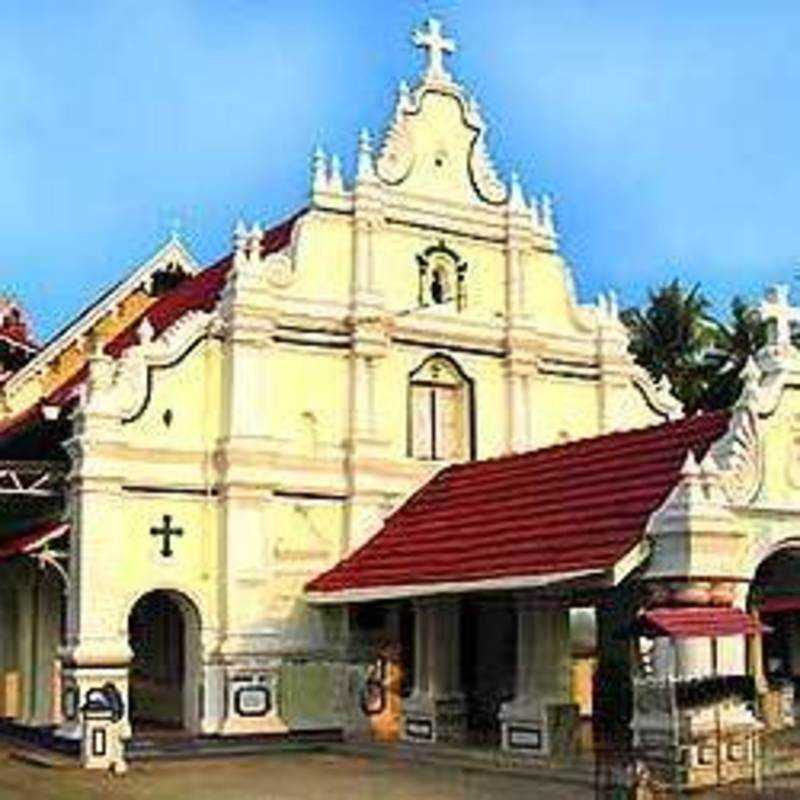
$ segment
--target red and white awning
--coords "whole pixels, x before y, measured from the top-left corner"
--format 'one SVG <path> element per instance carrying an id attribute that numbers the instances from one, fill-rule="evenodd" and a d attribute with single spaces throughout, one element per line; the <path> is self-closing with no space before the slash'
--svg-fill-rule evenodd
<path id="1" fill-rule="evenodd" d="M 800 611 L 800 595 L 785 595 L 781 596 L 768 596 L 758 603 L 757 610 L 763 614 L 788 613 Z"/>
<path id="2" fill-rule="evenodd" d="M 68 534 L 70 530 L 70 524 L 61 522 L 55 523 L 50 522 L 22 532 L 10 539 L 0 541 L 0 561 L 20 555 L 26 555 L 34 553 L 50 543 Z"/>
<path id="3" fill-rule="evenodd" d="M 756 618 L 737 608 L 705 606 L 707 607 L 684 607 L 652 609 L 641 614 L 638 619 L 636 627 L 639 634 L 652 637 L 668 637 L 674 639 L 696 637 L 715 638 L 725 636 L 758 634 L 767 629 L 759 623 Z"/>

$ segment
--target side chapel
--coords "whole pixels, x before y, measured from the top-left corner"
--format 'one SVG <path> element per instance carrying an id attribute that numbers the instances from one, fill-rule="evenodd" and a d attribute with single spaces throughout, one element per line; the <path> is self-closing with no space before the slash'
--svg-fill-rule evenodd
<path id="1" fill-rule="evenodd" d="M 0 716 L 18 725 L 51 727 L 59 737 L 80 737 L 79 709 L 88 689 L 110 680 L 123 694 L 130 733 L 162 725 L 206 736 L 341 730 L 424 741 L 474 740 L 544 753 L 555 750 L 566 720 L 603 710 L 591 683 L 625 685 L 634 668 L 615 634 L 624 620 L 671 633 L 706 614 L 699 635 L 676 639 L 677 657 L 655 640 L 649 669 L 696 677 L 710 670 L 713 625 L 721 626 L 719 657 L 730 674 L 765 674 L 752 655 L 761 630 L 750 611 L 779 614 L 781 670 L 800 677 L 799 591 L 791 575 L 796 518 L 800 509 L 800 362 L 787 337 L 791 308 L 779 290 L 764 307 L 776 323 L 771 344 L 748 374 L 745 394 L 734 412 L 684 418 L 665 380 L 656 384 L 633 361 L 612 293 L 582 305 L 562 254 L 551 201 L 497 175 L 488 153 L 484 120 L 475 98 L 449 74 L 443 59 L 455 46 L 433 19 L 412 40 L 427 53 L 427 68 L 412 88 L 401 82 L 387 131 L 376 147 L 366 130 L 358 140 L 355 176 L 344 176 L 337 156 L 314 154 L 309 204 L 278 225 L 236 224 L 231 251 L 202 266 L 176 237 L 41 346 L 33 342 L 15 303 L 0 308 Z M 666 722 L 629 709 L 641 735 L 657 735 Z M 731 728 L 757 724 L 743 704 L 732 704 Z M 397 690 L 387 710 L 381 680 Z"/>

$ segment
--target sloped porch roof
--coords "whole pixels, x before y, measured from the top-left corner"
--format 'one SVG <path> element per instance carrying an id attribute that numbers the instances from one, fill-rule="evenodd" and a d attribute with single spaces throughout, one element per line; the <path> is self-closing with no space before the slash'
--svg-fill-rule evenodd
<path id="1" fill-rule="evenodd" d="M 500 458 L 447 466 L 387 519 L 382 530 L 360 548 L 306 585 L 307 599 L 315 603 L 349 602 L 467 591 L 527 588 L 608 573 L 612 585 L 640 562 L 645 529 L 650 515 L 661 505 L 677 481 L 689 448 L 701 460 L 713 442 L 726 432 L 730 417 L 727 412 L 713 412 L 641 429 L 609 434 Z"/>

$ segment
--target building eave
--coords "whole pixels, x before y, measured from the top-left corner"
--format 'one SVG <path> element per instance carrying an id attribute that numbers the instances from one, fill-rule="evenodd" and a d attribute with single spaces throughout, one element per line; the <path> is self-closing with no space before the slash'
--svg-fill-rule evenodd
<path id="1" fill-rule="evenodd" d="M 541 588 L 555 584 L 594 576 L 602 578 L 607 572 L 602 567 L 564 572 L 534 575 L 506 576 L 499 578 L 398 585 L 391 585 L 341 590 L 328 592 L 320 591 L 306 591 L 305 598 L 312 605 L 328 605 L 402 599 L 438 595 L 447 595 L 477 592 L 512 591 Z"/>

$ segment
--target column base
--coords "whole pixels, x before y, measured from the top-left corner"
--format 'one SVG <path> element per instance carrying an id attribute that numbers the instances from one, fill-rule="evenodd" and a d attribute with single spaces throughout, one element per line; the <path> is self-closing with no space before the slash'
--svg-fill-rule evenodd
<path id="1" fill-rule="evenodd" d="M 580 722 L 579 708 L 576 704 L 566 703 L 557 703 L 544 705 L 513 701 L 503 706 L 498 716 L 501 723 L 501 745 L 504 750 L 542 756 L 562 755 L 574 752 L 577 748 L 577 738 Z"/>
<path id="2" fill-rule="evenodd" d="M 211 682 L 216 698 L 209 696 L 206 700 L 205 715 L 200 725 L 204 734 L 229 735 L 281 734 L 290 730 L 279 714 L 279 663 L 272 659 L 261 659 L 250 657 L 241 657 L 230 662 L 206 667 L 206 679 L 214 677 Z"/>
<path id="3" fill-rule="evenodd" d="M 131 738 L 131 730 L 128 716 L 129 710 L 129 679 L 127 667 L 72 666 L 63 668 L 61 682 L 61 697 L 55 700 L 61 704 L 61 722 L 55 731 L 56 736 L 79 741 L 82 737 L 81 708 L 90 689 L 102 687 L 106 683 L 114 684 L 122 696 L 125 707 L 125 717 L 121 724 L 120 732 L 123 739 Z"/>
<path id="4" fill-rule="evenodd" d="M 655 710 L 648 713 L 637 712 L 633 720 L 634 740 L 647 774 L 658 781 L 680 783 L 678 788 L 688 790 L 712 787 L 752 778 L 758 757 L 758 736 L 763 726 L 742 703 L 724 703 L 717 706 L 708 706 L 681 712 L 678 727 L 681 740 L 677 743 L 677 768 L 665 758 L 665 754 L 675 751 L 675 722 L 669 714 Z"/>
<path id="5" fill-rule="evenodd" d="M 463 696 L 459 694 L 447 697 L 433 698 L 427 695 L 413 696 L 403 703 L 401 722 L 401 738 L 405 741 L 417 743 L 431 743 L 435 742 L 457 744 L 463 743 L 466 738 L 466 704 Z"/>

